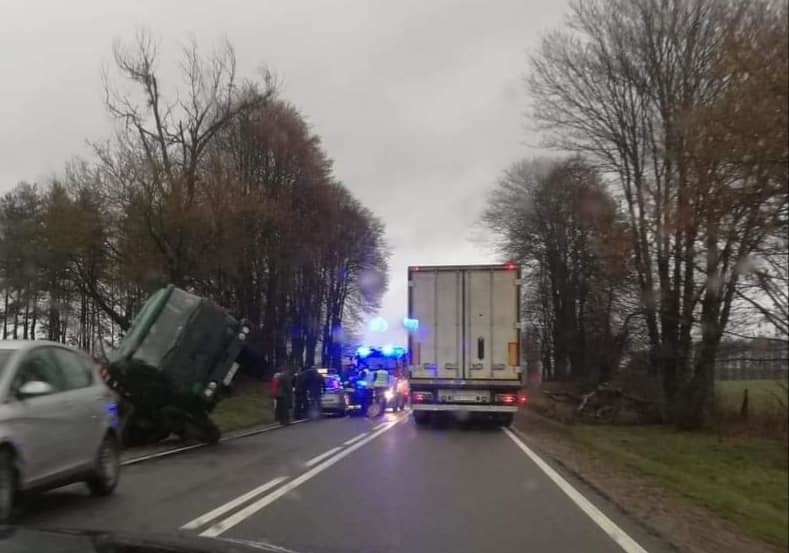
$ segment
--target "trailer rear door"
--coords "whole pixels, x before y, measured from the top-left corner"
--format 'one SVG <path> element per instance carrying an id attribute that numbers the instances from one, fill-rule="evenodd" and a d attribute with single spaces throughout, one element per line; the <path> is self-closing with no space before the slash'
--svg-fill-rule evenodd
<path id="1" fill-rule="evenodd" d="M 411 358 L 412 376 L 418 378 L 436 378 L 457 379 L 462 378 L 462 300 L 462 270 L 442 270 L 427 268 L 423 270 L 415 270 L 410 273 L 409 292 L 411 307 L 409 317 L 418 321 L 419 327 L 409 338 L 409 347 Z"/>

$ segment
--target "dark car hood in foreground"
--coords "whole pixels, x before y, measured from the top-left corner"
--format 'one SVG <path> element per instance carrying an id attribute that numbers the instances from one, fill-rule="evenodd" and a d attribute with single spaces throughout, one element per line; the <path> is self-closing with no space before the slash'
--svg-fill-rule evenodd
<path id="1" fill-rule="evenodd" d="M 215 553 L 256 553 L 265 552 L 288 553 L 298 553 L 291 550 L 262 542 L 241 541 L 180 536 L 169 536 L 126 534 L 98 531 L 37 529 L 8 526 L 0 526 L 0 552 L 5 553 Z"/>

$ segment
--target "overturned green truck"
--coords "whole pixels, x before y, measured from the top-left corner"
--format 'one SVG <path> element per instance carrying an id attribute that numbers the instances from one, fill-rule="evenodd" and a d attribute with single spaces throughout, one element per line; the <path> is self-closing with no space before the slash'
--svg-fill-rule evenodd
<path id="1" fill-rule="evenodd" d="M 237 360 L 250 330 L 246 321 L 233 317 L 221 307 L 211 301 L 170 285 L 153 294 L 140 311 L 117 349 L 107 353 L 102 373 L 106 383 L 122 397 L 122 440 L 127 445 L 155 444 L 173 434 L 183 439 L 214 443 L 220 439 L 220 430 L 210 418 L 210 414 L 235 376 L 239 367 Z"/>

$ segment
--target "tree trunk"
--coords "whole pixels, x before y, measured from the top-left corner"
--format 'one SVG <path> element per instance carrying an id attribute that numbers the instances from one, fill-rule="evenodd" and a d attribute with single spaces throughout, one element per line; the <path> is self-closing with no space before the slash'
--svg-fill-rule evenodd
<path id="1" fill-rule="evenodd" d="M 33 298 L 33 306 L 31 326 L 30 335 L 33 340 L 37 339 L 36 329 L 37 325 L 38 313 L 38 295 L 36 294 Z"/>
<path id="2" fill-rule="evenodd" d="M 4 297 L 3 320 L 3 338 L 5 341 L 8 337 L 8 321 L 9 299 L 9 292 L 7 286 L 4 291 Z"/>
<path id="3" fill-rule="evenodd" d="M 19 315 L 19 307 L 21 299 L 21 293 L 18 291 L 14 303 L 14 320 L 13 339 L 16 340 L 18 339 Z"/>
<path id="4" fill-rule="evenodd" d="M 51 298 L 48 313 L 48 339 L 51 341 L 58 341 L 60 332 L 60 312 L 56 305 L 54 298 Z"/>
<path id="5" fill-rule="evenodd" d="M 28 341 L 29 337 L 28 333 L 29 329 L 29 319 L 30 305 L 29 298 L 26 297 L 23 324 L 23 339 Z"/>

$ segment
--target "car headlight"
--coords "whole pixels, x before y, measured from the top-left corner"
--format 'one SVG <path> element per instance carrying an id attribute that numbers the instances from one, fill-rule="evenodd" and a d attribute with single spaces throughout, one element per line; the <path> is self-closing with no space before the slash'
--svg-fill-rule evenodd
<path id="1" fill-rule="evenodd" d="M 384 392 L 384 396 L 387 401 L 393 399 L 394 395 L 395 394 L 391 391 L 393 390 L 387 390 Z"/>

